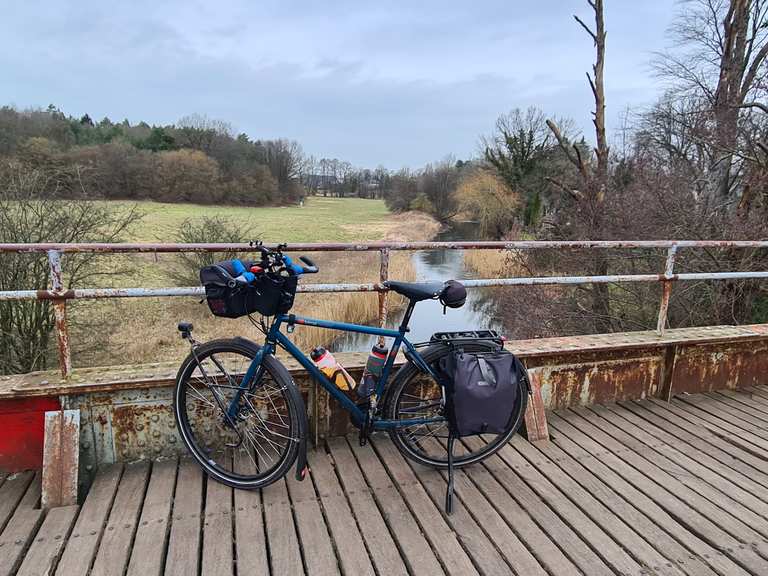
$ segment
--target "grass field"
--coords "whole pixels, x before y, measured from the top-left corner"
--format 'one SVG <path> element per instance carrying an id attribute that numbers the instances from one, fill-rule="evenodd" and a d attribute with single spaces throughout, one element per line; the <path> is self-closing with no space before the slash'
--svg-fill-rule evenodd
<path id="1" fill-rule="evenodd" d="M 173 242 L 184 220 L 218 215 L 240 224 L 252 234 L 252 238 L 270 242 L 351 242 L 384 240 L 403 241 L 428 240 L 438 232 L 439 224 L 422 213 L 390 214 L 381 200 L 309 198 L 303 207 L 271 208 L 217 207 L 142 202 L 138 205 L 144 216 L 126 240 L 145 242 Z M 258 340 L 260 336 L 245 318 L 235 320 L 214 318 L 200 299 L 175 297 L 72 302 L 70 316 L 73 320 L 72 338 L 75 366 L 134 364 L 181 359 L 189 348 L 178 337 L 175 327 L 179 320 L 191 321 L 196 325 L 195 335 L 202 340 L 240 335 Z M 141 287 L 162 287 L 178 284 L 169 277 L 168 270 L 178 264 L 178 256 L 172 254 L 100 256 L 98 265 L 122 271 L 116 275 L 104 276 L 100 286 Z M 377 309 L 377 294 L 338 293 L 334 294 L 299 294 L 293 312 L 324 318 L 363 323 L 375 320 Z M 378 253 L 337 253 L 312 253 L 321 270 L 320 274 L 303 278 L 303 282 L 323 283 L 332 282 L 357 283 L 378 281 Z M 330 345 L 333 335 L 328 331 L 301 327 L 292 338 L 304 351 L 318 345 Z M 391 257 L 390 276 L 394 279 L 409 280 L 415 276 L 409 253 L 397 252 Z M 116 209 L 127 209 L 128 203 L 114 202 Z"/>
<path id="2" fill-rule="evenodd" d="M 308 197 L 303 206 L 277 207 L 242 207 L 208 206 L 151 202 L 114 202 L 116 207 L 124 209 L 130 205 L 136 204 L 144 216 L 126 239 L 133 241 L 154 242 L 171 242 L 175 240 L 180 226 L 187 219 L 196 219 L 205 216 L 219 216 L 242 227 L 255 239 L 278 242 L 346 242 L 381 239 L 397 224 L 397 220 L 392 218 L 383 201 L 353 198 L 342 199 L 334 198 Z"/>

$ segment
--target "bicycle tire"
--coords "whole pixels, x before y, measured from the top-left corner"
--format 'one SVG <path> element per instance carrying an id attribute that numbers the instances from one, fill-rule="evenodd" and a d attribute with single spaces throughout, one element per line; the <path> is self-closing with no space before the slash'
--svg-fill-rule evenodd
<path id="1" fill-rule="evenodd" d="M 458 468 L 478 462 L 492 455 L 508 442 L 521 426 L 528 400 L 529 381 L 527 372 L 522 366 L 524 378 L 517 380 L 518 392 L 516 405 L 507 428 L 500 435 L 489 434 L 481 435 L 485 443 L 481 450 L 473 451 L 465 444 L 458 442 L 454 445 L 463 452 L 454 455 L 453 462 L 454 467 Z M 434 457 L 431 457 L 416 445 L 413 439 L 408 436 L 412 427 L 395 427 L 388 432 L 397 449 L 406 457 L 428 467 L 444 469 L 448 467 L 446 442 L 447 440 L 447 420 L 445 425 L 445 437 L 439 436 L 432 432 L 422 436 L 432 437 L 431 445 L 436 448 Z M 432 388 L 430 393 L 435 395 L 441 386 L 427 375 L 423 374 L 415 364 L 409 360 L 397 373 L 390 386 L 385 405 L 385 414 L 387 419 L 396 420 L 406 420 L 399 417 L 402 411 L 398 409 L 402 402 L 403 396 L 416 378 L 426 379 Z M 441 357 L 451 353 L 451 348 L 443 343 L 429 347 L 421 356 L 429 366 L 435 367 Z M 469 352 L 491 351 L 498 346 L 490 342 L 477 341 L 464 344 L 463 348 Z M 438 446 L 442 446 L 445 452 L 445 458 L 436 456 L 442 455 Z M 430 404 L 434 404 L 435 398 L 430 398 Z M 415 436 L 411 430 L 410 436 Z M 409 408 L 410 413 L 414 412 Z"/>
<path id="2" fill-rule="evenodd" d="M 287 371 L 273 355 L 265 355 L 262 360 L 264 371 L 262 379 L 249 393 L 243 395 L 236 425 L 240 431 L 239 435 L 227 422 L 227 418 L 214 397 L 215 393 L 233 392 L 260 346 L 247 340 L 236 338 L 210 341 L 197 347 L 183 362 L 178 372 L 174 391 L 173 408 L 179 436 L 191 455 L 209 476 L 222 483 L 235 488 L 252 489 L 262 488 L 283 477 L 297 459 L 301 431 L 300 406 L 296 399 L 295 385 Z M 212 412 L 207 418 L 197 411 L 191 414 L 188 404 L 191 387 L 197 387 L 196 406 L 212 404 L 201 409 Z M 242 365 L 229 374 L 221 359 L 227 355 L 242 358 Z M 208 378 L 205 362 L 209 360 L 212 365 L 223 366 L 214 378 Z M 228 438 L 234 441 L 236 437 L 240 439 L 239 451 L 225 443 Z M 207 443 L 217 441 L 217 436 L 221 443 L 214 449 Z M 220 454 L 218 462 L 212 458 L 212 454 Z M 200 390 L 210 392 L 210 400 Z M 278 457 L 271 461 L 272 452 Z M 226 456 L 229 448 L 232 452 L 231 456 Z M 253 438 L 261 444 L 256 445 Z"/>

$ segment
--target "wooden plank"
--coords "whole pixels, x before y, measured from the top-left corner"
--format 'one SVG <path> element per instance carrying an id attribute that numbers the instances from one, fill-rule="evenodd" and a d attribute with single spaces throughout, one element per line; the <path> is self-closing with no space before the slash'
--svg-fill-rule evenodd
<path id="1" fill-rule="evenodd" d="M 69 506 L 77 503 L 78 487 L 80 410 L 58 410 L 45 412 L 42 487 L 42 507 L 46 509 L 61 506 Z"/>
<path id="2" fill-rule="evenodd" d="M 438 554 L 448 574 L 474 574 L 480 571 L 484 573 L 511 574 L 509 567 L 458 501 L 454 515 L 444 517 L 444 485 L 442 498 L 431 497 L 392 443 L 388 438 L 379 437 L 374 445 L 381 463 L 388 472 L 395 486 L 399 487 L 401 493 L 425 534 Z M 362 460 L 362 452 L 371 449 L 357 446 L 358 458 Z M 462 543 L 466 546 L 470 542 L 474 544 L 464 550 Z M 456 525 L 460 527 L 461 531 L 455 530 Z"/>
<path id="3" fill-rule="evenodd" d="M 43 510 L 20 506 L 8 523 L 0 536 L 0 576 L 11 576 L 16 573 L 32 540 L 39 528 L 43 520 Z"/>
<path id="4" fill-rule="evenodd" d="M 535 447 L 526 442 L 514 439 L 512 443 L 501 450 L 499 455 L 523 477 L 534 490 L 550 504 L 573 528 L 578 530 L 599 552 L 602 558 L 618 571 L 626 570 L 638 572 L 637 563 L 641 566 L 651 568 L 659 574 L 682 576 L 682 572 L 645 540 L 625 521 L 566 475 L 555 465 L 548 462 Z M 531 466 L 521 463 L 522 456 Z"/>
<path id="5" fill-rule="evenodd" d="M 8 475 L 5 482 L 0 487 L 0 531 L 2 531 L 24 496 L 34 476 L 34 472 L 25 472 Z"/>
<path id="6" fill-rule="evenodd" d="M 622 403 L 621 407 L 651 424 L 649 431 L 654 434 L 658 432 L 669 443 L 685 443 L 710 456 L 725 465 L 741 473 L 755 482 L 761 484 L 764 488 L 768 488 L 768 463 L 747 453 L 743 453 L 741 459 L 735 455 L 736 451 L 733 445 L 726 442 L 703 428 L 697 427 L 684 420 L 675 418 L 674 414 L 650 402 L 642 401 Z"/>
<path id="7" fill-rule="evenodd" d="M 714 399 L 725 401 L 726 398 L 728 404 L 761 420 L 764 424 L 768 424 L 768 405 L 764 405 L 749 399 L 749 396 L 738 391 L 734 390 L 721 390 L 709 395 Z"/>
<path id="8" fill-rule="evenodd" d="M 357 490 L 370 492 L 375 500 L 392 535 L 398 544 L 398 548 L 410 572 L 417 574 L 444 574 L 444 571 L 431 547 L 396 489 L 389 480 L 380 464 L 376 467 L 377 460 L 371 451 L 366 458 L 357 461 L 351 449 L 344 439 L 338 438 L 330 442 L 331 453 L 346 487 L 346 475 L 359 467 L 365 479 L 362 486 L 355 487 Z M 357 516 L 360 523 L 365 520 Z"/>
<path id="9" fill-rule="evenodd" d="M 764 418 L 757 417 L 749 413 L 739 404 L 725 397 L 713 394 L 697 395 L 695 400 L 688 399 L 692 404 L 713 414 L 721 417 L 726 414 L 729 420 L 741 428 L 759 435 L 764 439 L 768 439 L 768 431 L 765 430 L 767 422 Z"/>
<path id="10" fill-rule="evenodd" d="M 357 525 L 371 560 L 378 574 L 402 576 L 408 574 L 406 564 L 385 521 L 370 492 L 352 454 L 343 438 L 332 438 L 327 441 L 333 455 L 328 461 L 328 466 L 334 466 L 337 472 L 335 482 L 326 483 L 325 478 L 332 479 L 330 471 L 327 471 L 320 490 L 324 505 L 327 500 L 329 506 L 334 502 L 341 502 L 347 499 L 357 521 Z M 349 530 L 350 523 L 345 529 L 343 525 L 337 529 L 342 533 Z M 330 486 L 338 486 L 337 491 L 332 490 Z M 317 472 L 319 476 L 323 469 L 319 468 Z"/>
<path id="11" fill-rule="evenodd" d="M 275 575 L 282 574 L 291 575 L 304 573 L 300 544 L 295 528 L 295 524 L 284 478 L 264 488 L 262 494 L 265 513 L 265 523 L 269 545 L 271 573 Z"/>
<path id="12" fill-rule="evenodd" d="M 552 538 L 575 565 L 586 574 L 593 576 L 614 574 L 614 572 L 565 522 L 536 495 L 516 473 L 516 472 L 497 456 L 493 456 L 484 461 L 483 465 L 496 479 L 504 488 L 535 521 L 546 530 L 547 534 Z M 482 441 L 475 437 L 469 437 L 463 440 L 467 445 L 476 450 L 480 448 Z"/>
<path id="13" fill-rule="evenodd" d="M 465 471 L 461 469 L 455 471 L 455 493 L 456 503 L 454 514 L 446 517 L 477 563 L 482 553 L 482 549 L 489 544 L 493 545 L 512 567 L 516 573 L 528 576 L 545 576 L 547 572 L 532 553 L 510 527 L 502 516 L 489 502 L 469 478 L 480 467 L 473 467 Z M 426 468 L 408 460 L 412 469 L 437 506 L 441 506 L 444 500 L 447 478 L 447 474 L 438 470 Z M 483 535 L 476 534 L 472 525 L 482 529 Z M 464 526 L 470 526 L 469 533 L 464 530 Z M 477 538 L 482 539 L 479 545 L 475 544 Z"/>
<path id="14" fill-rule="evenodd" d="M 684 517 L 678 520 L 667 510 L 681 503 L 664 491 L 658 489 L 649 479 L 626 464 L 599 444 L 561 418 L 557 414 L 551 413 L 549 423 L 558 433 L 552 436 L 555 446 L 593 473 L 645 515 L 693 553 L 688 556 L 690 560 L 702 559 L 721 574 L 734 574 L 745 575 L 749 573 L 724 555 L 715 547 L 721 545 L 720 532 L 712 524 L 689 508 L 683 505 L 679 506 Z M 702 529 L 711 530 L 711 536 L 717 540 L 717 544 L 713 545 L 699 534 Z"/>
<path id="15" fill-rule="evenodd" d="M 136 529 L 149 474 L 149 462 L 145 461 L 126 465 L 115 496 L 114 502 L 94 563 L 91 576 L 110 576 L 114 574 L 123 574 L 127 566 L 130 554 L 130 548 Z"/>
<path id="16" fill-rule="evenodd" d="M 465 495 L 473 488 L 479 492 L 485 500 L 504 520 L 507 525 L 520 540 L 529 549 L 540 565 L 546 569 L 548 573 L 567 576 L 571 576 L 582 573 L 549 536 L 518 503 L 509 493 L 489 470 L 495 464 L 489 460 L 483 465 L 474 466 L 470 469 L 460 472 L 457 476 L 457 490 L 461 489 Z M 467 481 L 467 486 L 463 485 L 463 480 Z"/>
<path id="17" fill-rule="evenodd" d="M 700 418 L 677 405 L 656 400 L 651 398 L 644 401 L 653 405 L 654 412 L 663 415 L 666 420 L 672 419 L 680 425 L 695 434 L 699 434 L 704 438 L 711 439 L 738 459 L 768 474 L 768 451 L 763 451 L 751 444 L 740 439 L 738 435 L 727 431 Z"/>
<path id="18" fill-rule="evenodd" d="M 768 523 L 763 516 L 768 516 L 768 504 L 741 487 L 734 481 L 721 474 L 727 474 L 727 468 L 717 472 L 701 463 L 707 459 L 705 454 L 689 454 L 666 444 L 659 443 L 659 440 L 634 424 L 628 419 L 604 407 L 594 405 L 590 411 L 583 411 L 589 421 L 601 428 L 612 437 L 675 476 L 681 482 L 754 529 L 764 535 L 768 534 Z"/>
<path id="19" fill-rule="evenodd" d="M 87 576 L 94 560 L 105 525 L 112 506 L 123 469 L 122 464 L 113 464 L 100 468 L 96 477 L 83 504 L 71 536 L 68 541 L 57 569 L 57 575 L 62 576 Z"/>
<path id="20" fill-rule="evenodd" d="M 235 551 L 237 572 L 241 575 L 246 574 L 254 576 L 269 576 L 269 561 L 266 537 L 263 519 L 263 509 L 260 490 L 234 490 Z M 236 470 L 240 473 L 251 473 L 256 470 L 253 462 L 239 451 L 235 461 Z"/>
<path id="21" fill-rule="evenodd" d="M 16 576 L 49 576 L 54 574 L 60 555 L 77 516 L 79 506 L 68 506 L 51 509 L 48 513 L 29 548 Z"/>
<path id="22" fill-rule="evenodd" d="M 177 470 L 177 459 L 154 461 L 145 499 L 131 552 L 127 576 L 158 576 L 162 574 L 169 530 L 169 520 Z"/>
<path id="23" fill-rule="evenodd" d="M 323 516 L 313 485 L 313 479 L 308 477 L 301 481 L 297 481 L 294 474 L 287 474 L 286 479 L 289 495 L 293 508 L 302 549 L 307 557 L 308 571 L 319 576 L 336 575 L 340 574 L 339 565 L 329 531 Z M 346 539 L 355 539 L 356 533 L 348 528 Z"/>
<path id="24" fill-rule="evenodd" d="M 568 487 L 572 481 L 577 483 L 587 494 L 625 522 L 636 532 L 645 539 L 652 548 L 666 558 L 665 562 L 656 565 L 663 566 L 669 561 L 690 576 L 716 576 L 714 571 L 675 539 L 686 530 L 684 526 L 676 523 L 670 518 L 669 524 L 662 521 L 657 525 L 654 516 L 643 512 L 646 507 L 641 503 L 638 507 L 632 492 L 617 492 L 600 478 L 602 463 L 588 457 L 580 457 L 583 464 L 552 442 L 546 448 L 539 448 L 538 459 L 534 449 L 526 458 L 530 461 L 538 461 L 536 465 L 546 477 L 559 486 Z M 665 524 L 669 527 L 672 533 L 664 531 Z M 638 558 L 642 560 L 646 554 L 638 553 Z M 569 479 L 562 477 L 563 472 Z"/>
<path id="25" fill-rule="evenodd" d="M 38 508 L 41 500 L 41 489 L 42 471 L 36 471 L 22 499 L 19 504 L 19 507 L 34 508 Z"/>
<path id="26" fill-rule="evenodd" d="M 676 519 L 720 551 L 728 554 L 747 569 L 757 573 L 768 572 L 768 561 L 758 555 L 755 550 L 739 548 L 742 543 L 749 542 L 759 546 L 759 535 L 737 520 L 680 483 L 671 475 L 630 451 L 619 446 L 603 432 L 584 419 L 572 412 L 565 412 L 566 421 L 606 449 L 611 450 L 616 459 L 611 461 L 611 466 L 619 466 L 621 474 L 649 496 L 657 500 Z M 597 456 L 607 462 L 606 455 L 602 454 Z M 734 554 L 734 550 L 739 550 L 739 554 Z M 549 423 L 553 424 L 552 414 Z"/>
<path id="27" fill-rule="evenodd" d="M 742 448 L 751 450 L 755 453 L 768 458 L 768 440 L 759 434 L 755 434 L 755 427 L 744 424 L 740 424 L 729 417 L 726 419 L 722 417 L 722 413 L 719 414 L 709 406 L 705 404 L 698 406 L 690 402 L 683 401 L 678 398 L 674 398 L 671 403 L 705 421 L 711 426 L 707 426 L 715 433 L 719 430 L 732 434 L 727 438 L 738 440 Z"/>
<path id="28" fill-rule="evenodd" d="M 334 471 L 330 457 L 324 450 L 318 449 L 308 451 L 308 457 L 312 480 L 318 493 L 320 503 L 323 509 L 328 528 L 335 545 L 340 566 L 344 574 L 367 575 L 375 574 L 372 562 L 366 549 L 365 534 L 357 524 Z M 401 561 L 397 574 L 406 574 L 405 568 Z M 381 540 L 377 540 L 374 545 L 382 546 Z M 384 526 L 385 536 L 390 537 Z M 390 545 L 395 548 L 393 541 Z M 353 527 L 355 532 L 351 534 Z"/>
<path id="29" fill-rule="evenodd" d="M 755 387 L 747 387 L 739 390 L 742 392 L 749 394 L 751 399 L 762 407 L 768 409 L 768 390 L 765 389 L 765 387 L 757 386 Z"/>
<path id="30" fill-rule="evenodd" d="M 232 508 L 233 504 L 233 492 L 231 488 L 208 477 L 206 488 L 205 515 L 203 525 L 202 557 L 201 574 L 205 576 L 233 576 L 234 572 Z"/>
<path id="31" fill-rule="evenodd" d="M 165 576 L 195 576 L 199 574 L 200 549 L 202 521 L 203 484 L 203 474 L 198 465 L 190 459 L 186 458 L 181 460 L 179 464 L 176 488 L 172 512 L 172 517 L 165 569 Z"/>
<path id="32" fill-rule="evenodd" d="M 616 426 L 588 409 L 579 409 L 574 412 L 597 430 L 599 437 L 593 436 L 606 447 L 637 468 L 641 470 L 711 519 L 716 519 L 719 525 L 738 539 L 749 542 L 763 539 L 768 531 L 768 523 L 745 507 L 708 484 L 689 471 L 683 464 L 690 463 L 682 453 L 674 451 L 671 458 L 663 455 L 657 449 L 649 449 Z M 702 466 L 690 464 L 700 473 L 716 476 Z M 626 427 L 632 426 L 628 422 Z"/>
<path id="33" fill-rule="evenodd" d="M 370 446 L 360 447 L 356 437 L 348 437 L 348 443 L 375 498 L 384 512 L 387 521 L 394 533 L 408 532 L 419 535 L 433 554 L 425 557 L 429 563 L 434 557 L 447 574 L 452 574 L 456 568 L 454 562 L 458 563 L 467 574 L 477 574 L 476 570 L 443 520 L 437 520 L 439 514 L 423 491 L 417 495 L 407 487 L 392 481 L 379 458 Z M 415 566 L 424 560 L 424 555 L 413 550 L 405 551 L 402 539 L 400 543 L 406 555 L 414 559 L 414 571 L 418 572 Z"/>
<path id="34" fill-rule="evenodd" d="M 470 513 L 460 494 L 455 494 L 453 514 L 445 515 L 443 511 L 445 501 L 446 483 L 438 470 L 429 469 L 417 464 L 410 465 L 397 450 L 389 438 L 378 437 L 373 444 L 381 459 L 398 485 L 405 486 L 412 485 L 431 499 L 432 514 L 444 518 L 452 532 L 452 537 L 456 538 L 466 550 L 472 562 L 481 574 L 514 574 L 510 566 L 494 545 L 494 543 L 482 529 Z M 533 572 L 527 571 L 528 574 L 543 571 L 529 552 L 522 557 L 522 563 L 536 566 Z M 527 551 L 507 526 L 507 530 L 522 550 Z"/>
<path id="35" fill-rule="evenodd" d="M 768 504 L 759 499 L 765 495 L 765 487 L 748 476 L 731 467 L 712 455 L 718 451 L 706 442 L 696 442 L 699 446 L 694 446 L 683 441 L 679 437 L 659 428 L 627 408 L 619 408 L 615 406 L 608 406 L 604 408 L 623 419 L 617 421 L 622 427 L 624 421 L 630 422 L 634 428 L 626 430 L 636 438 L 642 441 L 644 436 L 650 437 L 657 441 L 662 441 L 666 446 L 671 447 L 683 454 L 688 458 L 714 472 L 750 494 L 758 500 L 758 506 L 755 510 L 765 507 L 764 511 L 768 514 Z M 751 475 L 760 476 L 759 471 L 751 470 Z M 666 448 L 662 448 L 665 454 L 669 453 Z M 728 462 L 735 460 L 731 457 Z M 638 406 L 636 410 L 642 410 Z M 735 461 L 737 466 L 739 461 Z"/>

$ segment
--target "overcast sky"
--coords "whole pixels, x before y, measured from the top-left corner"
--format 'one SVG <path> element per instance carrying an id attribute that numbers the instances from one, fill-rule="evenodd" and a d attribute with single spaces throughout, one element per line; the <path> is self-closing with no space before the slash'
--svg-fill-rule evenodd
<path id="1" fill-rule="evenodd" d="M 0 19 L 0 103 L 23 108 L 56 105 L 68 114 L 163 124 L 172 123 L 184 115 L 199 113 L 230 122 L 236 130 L 257 138 L 283 137 L 298 140 L 308 154 L 346 159 L 358 166 L 415 167 L 450 154 L 463 159 L 477 153 L 479 136 L 490 132 L 499 113 L 535 104 L 550 114 L 572 117 L 585 133 L 590 129 L 591 96 L 584 74 L 595 58 L 592 43 L 571 17 L 574 11 L 586 19 L 592 16 L 585 0 L 405 1 L 218 0 L 208 1 L 5 0 Z M 660 89 L 649 68 L 652 52 L 667 46 L 665 32 L 676 10 L 675 0 L 606 0 L 607 55 L 606 82 L 609 129 L 618 127 L 622 111 L 651 103 Z"/>

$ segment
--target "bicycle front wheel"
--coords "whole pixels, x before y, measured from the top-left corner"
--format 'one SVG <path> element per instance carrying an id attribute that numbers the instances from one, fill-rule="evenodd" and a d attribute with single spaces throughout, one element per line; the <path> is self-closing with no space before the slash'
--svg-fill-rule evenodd
<path id="1" fill-rule="evenodd" d="M 194 458 L 210 477 L 230 486 L 249 489 L 262 488 L 284 476 L 297 457 L 300 437 L 300 409 L 289 389 L 294 385 L 287 373 L 273 356 L 265 355 L 262 360 L 262 376 L 241 394 L 232 413 L 230 409 L 245 374 L 259 348 L 256 344 L 244 340 L 233 339 L 212 341 L 198 347 L 183 363 L 178 373 L 174 396 L 174 413 L 180 437 Z"/>
<path id="2" fill-rule="evenodd" d="M 448 423 L 443 417 L 441 400 L 442 392 L 440 384 L 428 375 L 421 372 L 411 361 L 400 369 L 393 381 L 385 408 L 385 414 L 388 419 L 401 421 L 401 425 L 390 430 L 390 436 L 397 449 L 405 456 L 424 465 L 437 468 L 447 468 L 448 460 L 447 455 Z M 460 467 L 477 462 L 493 454 L 509 441 L 520 427 L 527 406 L 528 396 L 527 382 L 518 379 L 517 401 L 507 426 L 502 433 L 479 435 L 483 442 L 469 444 L 458 441 L 454 445 L 454 467 Z M 421 354 L 426 363 L 436 371 L 441 358 L 451 353 L 451 349 L 444 345 L 434 345 Z M 492 351 L 496 347 L 493 343 L 479 341 L 464 343 L 463 348 L 468 352 Z M 437 420 L 433 423 L 423 423 L 424 419 Z M 408 420 L 422 421 L 409 426 Z M 528 378 L 526 371 L 523 377 Z"/>

